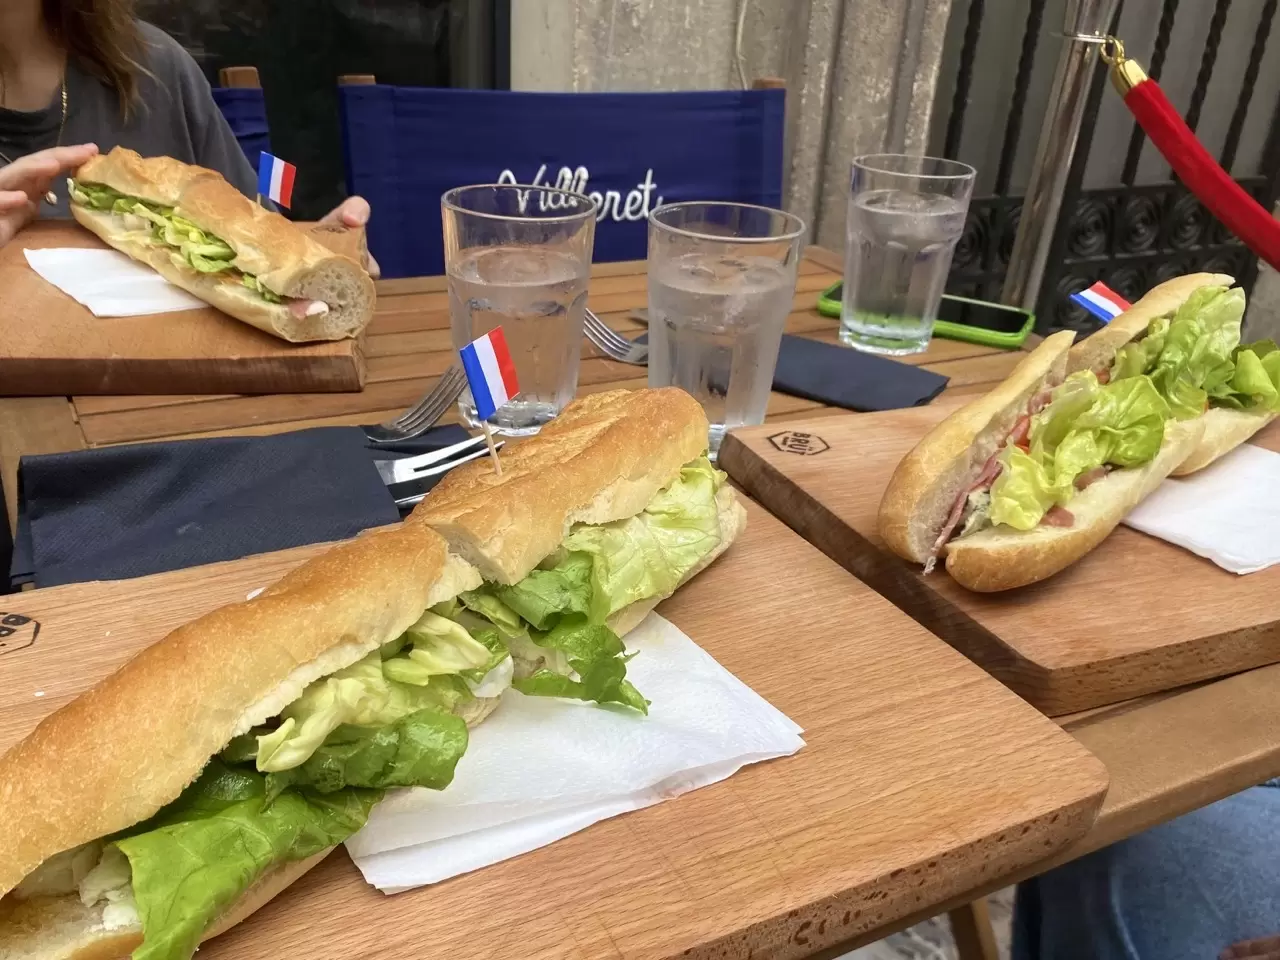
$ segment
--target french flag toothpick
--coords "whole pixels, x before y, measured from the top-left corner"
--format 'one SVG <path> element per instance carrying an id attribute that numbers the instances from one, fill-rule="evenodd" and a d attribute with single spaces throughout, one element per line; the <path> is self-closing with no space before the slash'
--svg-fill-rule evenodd
<path id="1" fill-rule="evenodd" d="M 499 409 L 519 393 L 517 373 L 500 325 L 459 350 L 464 370 L 476 409 L 476 415 L 480 422 L 497 475 L 501 477 L 502 469 L 487 420 Z"/>
<path id="2" fill-rule="evenodd" d="M 263 151 L 260 155 L 258 177 L 258 193 L 260 197 L 267 197 L 272 201 L 287 208 L 291 206 L 291 198 L 297 167 Z"/>
<path id="3" fill-rule="evenodd" d="M 1085 289 L 1070 296 L 1072 301 L 1100 319 L 1106 324 L 1130 308 L 1131 304 L 1100 281 Z"/>

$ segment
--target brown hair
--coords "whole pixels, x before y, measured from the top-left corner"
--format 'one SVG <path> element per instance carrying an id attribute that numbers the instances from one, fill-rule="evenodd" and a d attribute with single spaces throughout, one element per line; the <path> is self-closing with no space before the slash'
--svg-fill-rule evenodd
<path id="1" fill-rule="evenodd" d="M 137 74 L 144 69 L 140 62 L 143 44 L 134 13 L 134 0 L 41 0 L 43 18 L 54 39 L 66 47 L 68 55 L 82 69 L 103 82 L 117 94 L 122 115 L 128 118 L 137 95 Z"/>

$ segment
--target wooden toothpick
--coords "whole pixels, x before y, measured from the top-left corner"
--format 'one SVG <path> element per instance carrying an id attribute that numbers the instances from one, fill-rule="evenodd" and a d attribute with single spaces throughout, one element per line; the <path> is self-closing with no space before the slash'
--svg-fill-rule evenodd
<path id="1" fill-rule="evenodd" d="M 487 421 L 481 419 L 480 424 L 497 477 L 502 477 L 502 469 L 496 446 L 491 431 L 490 427 Z"/>

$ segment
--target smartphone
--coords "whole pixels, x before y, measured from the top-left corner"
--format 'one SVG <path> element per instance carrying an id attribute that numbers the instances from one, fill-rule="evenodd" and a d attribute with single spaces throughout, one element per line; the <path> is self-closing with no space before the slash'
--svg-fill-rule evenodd
<path id="1" fill-rule="evenodd" d="M 1034 327 L 1034 314 L 1028 311 L 1005 305 L 945 294 L 940 301 L 934 332 L 937 336 L 1006 349 L 1016 349 L 1022 346 Z M 819 295 L 818 311 L 826 316 L 840 317 L 843 283 L 838 282 Z"/>

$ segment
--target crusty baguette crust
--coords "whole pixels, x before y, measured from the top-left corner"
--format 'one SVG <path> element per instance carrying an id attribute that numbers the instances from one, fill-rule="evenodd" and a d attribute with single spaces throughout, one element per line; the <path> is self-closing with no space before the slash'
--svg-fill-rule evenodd
<path id="1" fill-rule="evenodd" d="M 1276 413 L 1233 410 L 1228 408 L 1210 408 L 1200 419 L 1204 425 L 1203 436 L 1188 458 L 1170 474 L 1176 477 L 1188 475 L 1206 467 L 1247 440 L 1276 418 Z"/>
<path id="2" fill-rule="evenodd" d="M 485 579 L 508 584 L 517 582 L 557 548 L 574 522 L 598 524 L 633 516 L 642 511 L 655 494 L 678 476 L 681 466 L 708 450 L 708 421 L 699 403 L 682 390 L 672 387 L 634 391 L 613 391 L 586 396 L 571 403 L 535 437 L 507 446 L 501 455 L 503 472 L 499 478 L 486 458 L 451 471 L 412 514 L 408 523 L 425 523 L 438 531 L 463 558 L 479 567 Z"/>
<path id="3" fill-rule="evenodd" d="M 221 175 L 213 170 L 182 162 L 168 156 L 144 157 L 134 151 L 120 146 L 105 154 L 98 154 L 86 161 L 77 171 L 76 177 L 86 182 L 103 184 L 122 193 L 164 206 L 173 207 L 178 205 L 185 190 L 199 179 L 223 179 Z"/>
<path id="4" fill-rule="evenodd" d="M 403 633 L 427 607 L 480 585 L 479 573 L 447 553 L 444 541 L 423 525 L 404 525 L 358 537 L 311 559 L 252 600 L 225 606 L 173 631 L 164 640 L 140 652 L 111 677 L 44 719 L 28 737 L 0 757 L 0 809 L 5 810 L 6 828 L 0 832 L 0 894 L 6 893 L 48 857 L 139 823 L 176 798 L 233 736 L 277 713 L 313 679 L 343 667 Z"/>
<path id="5" fill-rule="evenodd" d="M 1234 284 L 1234 278 L 1222 274 L 1196 273 L 1170 279 L 1154 287 L 1128 309 L 1103 327 L 1078 343 L 1071 349 L 1068 359 L 1068 373 L 1089 369 L 1097 373 L 1111 365 L 1118 350 L 1147 330 L 1151 320 L 1174 313 L 1199 287 L 1213 285 L 1229 287 Z"/>
<path id="6" fill-rule="evenodd" d="M 290 342 L 338 339 L 358 335 L 370 320 L 375 297 L 373 282 L 360 264 L 329 249 L 279 214 L 260 207 L 215 172 L 188 165 L 167 157 L 146 158 L 119 146 L 107 154 L 92 158 L 77 171 L 79 181 L 103 184 L 128 195 L 176 208 L 174 212 L 224 240 L 236 251 L 235 267 L 258 278 L 264 286 L 283 297 L 322 300 L 331 306 L 327 314 L 297 317 L 285 304 L 271 304 L 242 286 L 174 263 L 167 248 L 153 244 L 145 232 L 128 230 L 120 217 L 71 203 L 72 216 L 110 245 L 154 268 L 169 280 L 234 317 Z"/>
<path id="7" fill-rule="evenodd" d="M 902 558 L 924 564 L 959 493 L 968 486 L 992 454 L 999 448 L 1018 418 L 1025 412 L 1030 399 L 1044 387 L 1062 382 L 1067 353 L 1075 334 L 1069 331 L 1052 334 L 1023 359 L 1002 384 L 948 416 L 931 429 L 899 463 L 883 495 L 878 516 L 879 533 L 888 547 Z"/>
<path id="8" fill-rule="evenodd" d="M 1117 470 L 1079 493 L 1066 507 L 1076 519 L 1072 527 L 1041 525 L 1027 532 L 992 526 L 969 536 L 952 541 L 945 547 L 947 572 L 964 587 L 979 592 L 1002 591 L 1038 582 L 1074 563 L 1103 541 L 1138 503 L 1152 492 L 1197 445 L 1204 428 L 1202 418 L 1186 421 L 1169 420 L 1160 451 L 1152 461 L 1139 468 Z"/>
<path id="9" fill-rule="evenodd" d="M 6 960 L 122 960 L 141 944 L 144 935 L 140 926 L 108 931 L 102 928 L 103 905 L 84 907 L 75 895 L 65 897 L 43 898 L 21 903 L 5 902 L 0 905 L 0 945 Z M 254 913 L 323 860 L 335 848 L 330 848 L 310 858 L 280 865 L 268 871 L 220 918 L 201 937 L 203 943 L 225 932 Z"/>

